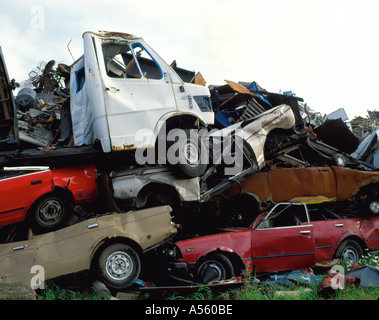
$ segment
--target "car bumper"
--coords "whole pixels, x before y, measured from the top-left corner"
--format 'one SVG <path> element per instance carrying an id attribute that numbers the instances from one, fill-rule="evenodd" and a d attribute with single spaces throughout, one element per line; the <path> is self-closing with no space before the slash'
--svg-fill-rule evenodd
<path id="1" fill-rule="evenodd" d="M 169 275 L 170 275 L 181 278 L 187 278 L 188 276 L 188 264 L 185 262 L 173 262 L 169 261 L 171 262 L 166 262 L 166 270 L 168 274 Z"/>

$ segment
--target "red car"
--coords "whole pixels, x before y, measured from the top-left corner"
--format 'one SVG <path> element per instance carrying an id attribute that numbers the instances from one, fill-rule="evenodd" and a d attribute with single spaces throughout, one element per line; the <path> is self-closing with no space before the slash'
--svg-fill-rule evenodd
<path id="1" fill-rule="evenodd" d="M 379 217 L 361 218 L 348 214 L 341 216 L 326 208 L 308 208 L 306 204 L 286 203 L 279 203 L 267 213 L 259 215 L 249 228 L 232 228 L 222 229 L 219 233 L 176 242 L 174 247 L 165 250 L 166 254 L 176 259 L 168 262 L 168 270 L 172 275 L 180 276 L 192 274 L 197 282 L 207 283 L 211 281 L 227 279 L 237 274 L 246 267 L 252 272 L 267 272 L 291 270 L 307 267 L 314 266 L 317 261 L 325 259 L 341 258 L 350 263 L 356 262 L 363 253 L 363 249 L 372 249 L 379 248 Z"/>
<path id="2" fill-rule="evenodd" d="M 98 196 L 97 175 L 96 167 L 93 165 L 81 166 L 55 169 L 43 168 L 13 168 L 5 169 L 0 171 L 0 227 L 20 222 L 26 220 L 30 225 L 34 231 L 40 233 L 54 230 L 62 226 L 68 217 L 73 204 L 81 204 L 90 202 L 95 200 Z"/>

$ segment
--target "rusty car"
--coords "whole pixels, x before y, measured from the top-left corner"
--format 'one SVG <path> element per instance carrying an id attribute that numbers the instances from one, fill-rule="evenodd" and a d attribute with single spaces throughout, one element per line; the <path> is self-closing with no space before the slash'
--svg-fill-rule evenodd
<path id="1" fill-rule="evenodd" d="M 236 227 L 221 228 L 212 234 L 179 241 L 169 246 L 165 251 L 172 259 L 167 260 L 167 269 L 170 274 L 177 277 L 188 278 L 203 283 L 231 278 L 245 269 L 256 273 L 292 270 L 314 266 L 318 261 L 336 258 L 343 259 L 349 263 L 357 262 L 365 249 L 379 249 L 379 217 L 360 218 L 351 214 L 339 215 L 328 209 L 313 208 L 309 211 L 306 204 L 281 202 L 277 204 L 267 213 L 262 213 L 247 227 Z"/>
<path id="2" fill-rule="evenodd" d="M 361 215 L 373 214 L 378 216 L 379 212 L 379 172 L 374 170 L 361 170 L 338 166 L 319 166 L 293 167 L 283 163 L 279 163 L 271 167 L 251 175 L 239 184 L 234 186 L 227 191 L 226 194 L 237 198 L 242 197 L 245 205 L 247 203 L 258 210 L 267 210 L 274 204 L 285 201 L 312 203 L 330 202 L 344 204 L 346 208 L 348 207 L 357 209 Z"/>
<path id="3" fill-rule="evenodd" d="M 34 236 L 29 233 L 26 240 L 0 244 L 0 283 L 10 283 L 23 282 L 29 284 L 35 275 L 32 271 L 33 266 L 39 266 L 43 268 L 43 280 L 53 279 L 61 276 L 89 270 L 91 274 L 110 288 L 119 289 L 124 289 L 132 285 L 139 276 L 141 269 L 141 256 L 172 238 L 177 233 L 177 225 L 172 222 L 170 213 L 172 209 L 168 206 L 162 206 L 153 208 L 121 213 L 112 213 L 92 218 L 52 232 Z"/>

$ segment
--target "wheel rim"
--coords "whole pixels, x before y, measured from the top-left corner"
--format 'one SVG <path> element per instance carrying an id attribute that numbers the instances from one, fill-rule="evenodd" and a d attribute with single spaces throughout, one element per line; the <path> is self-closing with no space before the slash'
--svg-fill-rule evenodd
<path id="1" fill-rule="evenodd" d="M 184 158 L 187 164 L 193 167 L 198 165 L 199 159 L 199 155 L 197 145 L 190 141 L 186 141 L 188 142 L 183 146 L 183 152 Z"/>
<path id="2" fill-rule="evenodd" d="M 350 246 L 347 246 L 343 251 L 341 256 L 343 261 L 344 261 L 350 265 L 354 265 L 353 264 L 358 262 L 359 260 L 359 255 L 356 249 Z"/>
<path id="3" fill-rule="evenodd" d="M 131 274 L 133 270 L 133 263 L 131 258 L 126 252 L 118 251 L 113 253 L 107 258 L 106 265 L 106 271 L 109 276 L 110 277 L 115 280 L 124 280 L 128 278 Z"/>
<path id="4" fill-rule="evenodd" d="M 203 278 L 206 272 L 213 272 L 216 276 L 212 278 L 212 281 L 216 281 L 225 280 L 226 278 L 226 272 L 224 268 L 219 262 L 215 261 L 210 261 L 202 265 L 200 272 L 201 279 L 202 278 Z"/>
<path id="5" fill-rule="evenodd" d="M 39 223 L 44 225 L 49 226 L 56 224 L 61 218 L 63 214 L 64 210 L 63 205 L 61 201 L 57 199 L 49 199 L 40 204 L 37 214 L 37 219 Z"/>
<path id="6" fill-rule="evenodd" d="M 379 201 L 372 201 L 369 205 L 369 207 L 370 211 L 374 213 L 374 214 L 378 214 L 379 212 Z"/>

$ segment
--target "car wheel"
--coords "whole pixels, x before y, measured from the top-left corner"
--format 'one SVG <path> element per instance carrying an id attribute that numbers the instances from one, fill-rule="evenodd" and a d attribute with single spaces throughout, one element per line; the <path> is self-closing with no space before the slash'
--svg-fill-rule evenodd
<path id="1" fill-rule="evenodd" d="M 138 253 L 131 247 L 122 243 L 116 243 L 108 246 L 100 253 L 98 260 L 98 270 L 99 276 L 104 283 L 106 285 L 113 289 L 124 289 L 132 285 L 137 279 L 140 273 L 141 267 L 140 259 Z"/>
<path id="2" fill-rule="evenodd" d="M 207 150 L 204 142 L 198 134 L 193 130 L 189 130 L 187 129 L 182 131 L 184 131 L 184 135 L 177 135 L 178 139 L 174 142 L 170 141 L 167 142 L 167 158 L 170 164 L 172 162 L 169 160 L 174 160 L 175 166 L 178 170 L 180 174 L 185 176 L 187 178 L 192 178 L 201 176 L 205 171 L 207 167 L 208 163 L 206 155 L 207 155 Z M 174 130 L 173 132 L 179 132 Z"/>
<path id="3" fill-rule="evenodd" d="M 44 195 L 35 202 L 30 209 L 28 214 L 28 218 L 32 228 L 34 232 L 40 233 L 49 232 L 57 229 L 63 226 L 68 216 L 69 211 L 71 204 L 67 197 L 64 195 L 56 192 L 52 192 L 52 193 Z"/>
<path id="4" fill-rule="evenodd" d="M 363 250 L 362 248 L 356 241 L 352 240 L 344 240 L 340 245 L 336 251 L 336 257 L 346 262 L 347 264 L 352 265 L 355 263 L 357 263 L 363 254 Z"/>
<path id="5" fill-rule="evenodd" d="M 229 279 L 234 276 L 234 270 L 233 266 L 231 262 L 225 255 L 216 253 L 210 256 L 204 261 L 199 265 L 197 272 L 197 277 L 200 282 L 206 284 L 210 282 L 219 281 Z"/>

